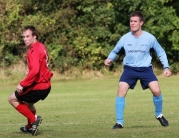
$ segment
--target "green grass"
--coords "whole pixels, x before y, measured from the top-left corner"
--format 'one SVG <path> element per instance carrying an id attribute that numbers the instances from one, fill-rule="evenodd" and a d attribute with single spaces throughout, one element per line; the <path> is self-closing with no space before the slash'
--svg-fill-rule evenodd
<path id="1" fill-rule="evenodd" d="M 43 120 L 36 137 L 39 138 L 120 138 L 179 138 L 178 128 L 179 130 L 179 89 L 179 78 L 175 76 L 169 78 L 163 77 L 159 77 L 159 81 L 163 96 L 163 113 L 170 123 L 170 127 L 162 127 L 159 122 L 155 118 L 151 92 L 148 90 L 143 91 L 139 82 L 134 90 L 129 90 L 126 100 L 126 105 L 124 118 L 125 120 L 124 129 L 113 130 L 111 129 L 115 122 L 115 99 L 117 91 L 118 82 L 118 78 L 114 77 L 102 79 L 80 80 L 52 81 L 52 91 L 46 100 L 36 103 L 37 113 L 43 117 Z M 0 138 L 29 138 L 33 136 L 20 132 L 19 128 L 25 125 L 26 121 L 26 118 L 17 112 L 7 101 L 8 95 L 13 92 L 17 85 L 4 84 L 1 84 L 0 99 L 1 102 L 0 109 L 1 114 L 0 119 Z"/>

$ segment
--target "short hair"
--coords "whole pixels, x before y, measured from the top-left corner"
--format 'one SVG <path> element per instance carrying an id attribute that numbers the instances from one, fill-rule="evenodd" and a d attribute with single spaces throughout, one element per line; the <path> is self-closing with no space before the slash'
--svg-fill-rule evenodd
<path id="1" fill-rule="evenodd" d="M 136 16 L 140 18 L 141 19 L 139 20 L 144 22 L 145 21 L 144 16 L 140 11 L 135 11 L 130 14 L 130 18 Z"/>
<path id="2" fill-rule="evenodd" d="M 27 30 L 31 30 L 32 31 L 32 35 L 37 37 L 36 38 L 38 41 L 39 33 L 34 26 L 30 25 L 29 26 L 25 26 L 23 30 L 23 32 Z"/>

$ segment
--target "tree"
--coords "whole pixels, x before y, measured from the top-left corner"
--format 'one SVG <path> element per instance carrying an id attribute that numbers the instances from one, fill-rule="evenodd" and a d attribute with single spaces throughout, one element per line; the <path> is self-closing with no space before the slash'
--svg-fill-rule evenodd
<path id="1" fill-rule="evenodd" d="M 146 21 L 143 29 L 155 35 L 162 46 L 166 51 L 172 68 L 177 72 L 179 71 L 179 57 L 178 53 L 179 49 L 179 14 L 178 10 L 179 2 L 172 0 L 126 0 L 108 0 L 104 1 L 98 0 L 70 0 L 66 1 L 58 0 L 48 0 L 50 1 L 42 0 L 31 0 L 27 1 L 23 0 L 10 0 L 6 1 L 0 0 L 0 28 L 1 32 L 0 37 L 1 37 L 0 44 L 0 67 L 5 66 L 9 66 L 15 63 L 21 59 L 25 50 L 23 47 L 23 42 L 21 38 L 21 32 L 23 27 L 27 25 L 35 25 L 41 34 L 40 40 L 46 45 L 49 50 L 51 67 L 62 73 L 67 70 L 69 70 L 74 67 L 81 69 L 96 70 L 100 70 L 103 66 L 103 62 L 122 35 L 129 31 L 129 17 L 130 13 L 137 10 L 143 12 L 146 18 Z M 122 57 L 125 55 L 121 53 L 114 64 L 110 69 L 115 70 L 118 64 L 122 62 Z M 154 65 L 159 65 L 156 57 L 154 55 Z"/>

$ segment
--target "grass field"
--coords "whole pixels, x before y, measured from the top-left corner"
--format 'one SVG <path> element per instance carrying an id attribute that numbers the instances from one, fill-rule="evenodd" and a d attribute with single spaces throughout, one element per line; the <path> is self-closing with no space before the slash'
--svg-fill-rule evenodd
<path id="1" fill-rule="evenodd" d="M 158 77 L 163 95 L 163 110 L 164 116 L 168 119 L 170 126 L 168 127 L 162 127 L 159 122 L 155 119 L 154 112 L 154 108 L 152 100 L 152 96 L 149 90 L 142 91 L 139 82 L 134 90 L 129 90 L 126 100 L 126 105 L 124 118 L 125 120 L 124 128 L 116 130 L 111 129 L 115 122 L 115 108 L 114 108 L 118 82 L 118 77 L 112 77 L 104 79 L 78 80 L 54 81 L 52 83 L 52 91 L 46 100 L 38 102 L 36 105 L 37 110 L 37 114 L 42 116 L 43 120 L 36 137 L 39 138 L 179 138 L 179 131 L 179 77 L 173 76 L 169 78 L 163 77 Z M 26 121 L 25 117 L 20 114 L 7 102 L 7 98 L 10 93 L 14 91 L 16 85 L 1 83 L 0 98 L 1 103 L 0 108 L 1 115 L 0 118 L 0 138 L 29 138 L 33 136 L 20 132 L 19 128 L 25 125 Z"/>

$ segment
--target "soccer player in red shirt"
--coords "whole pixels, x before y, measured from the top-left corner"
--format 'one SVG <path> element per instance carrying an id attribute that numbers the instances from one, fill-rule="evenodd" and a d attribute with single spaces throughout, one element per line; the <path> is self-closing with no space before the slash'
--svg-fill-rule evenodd
<path id="1" fill-rule="evenodd" d="M 26 117 L 28 121 L 27 125 L 24 126 L 26 127 L 22 127 L 19 129 L 23 132 L 28 132 L 32 134 L 32 135 L 36 135 L 38 125 L 40 124 L 42 120 L 41 116 L 37 116 L 36 113 L 36 109 L 34 105 L 34 104 L 40 100 L 44 100 L 48 95 L 49 94 L 51 89 L 51 85 L 50 80 L 53 75 L 53 73 L 49 71 L 48 64 L 49 56 L 46 48 L 43 44 L 38 41 L 38 32 L 34 26 L 26 26 L 23 31 L 23 35 L 22 33 L 23 39 L 25 44 L 28 49 L 27 56 L 27 60 L 28 68 L 26 73 L 26 77 L 17 85 L 16 91 L 11 94 L 8 98 L 9 103 L 19 112 Z"/>

